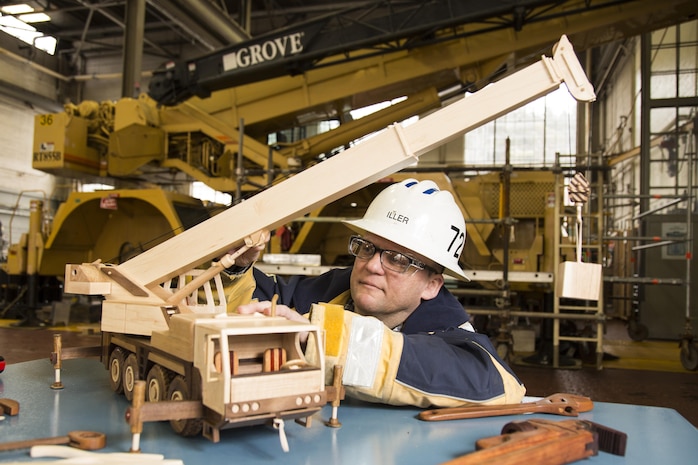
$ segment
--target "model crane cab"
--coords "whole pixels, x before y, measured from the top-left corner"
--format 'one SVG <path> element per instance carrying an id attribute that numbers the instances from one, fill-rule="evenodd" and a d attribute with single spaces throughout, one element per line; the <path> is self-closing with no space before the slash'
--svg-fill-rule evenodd
<path id="1" fill-rule="evenodd" d="M 319 352 L 306 358 L 302 346 L 301 335 L 320 340 L 322 336 L 318 328 L 307 323 L 289 321 L 282 317 L 229 315 L 202 320 L 193 314 L 173 316 L 187 320 L 198 319 L 194 331 L 194 366 L 202 374 L 203 404 L 219 415 L 222 423 L 262 423 L 271 418 L 280 417 L 289 418 L 308 417 L 327 403 L 325 390 L 324 359 Z M 316 351 L 322 344 L 309 344 Z M 308 362 L 308 358 L 314 360 L 313 364 Z"/>

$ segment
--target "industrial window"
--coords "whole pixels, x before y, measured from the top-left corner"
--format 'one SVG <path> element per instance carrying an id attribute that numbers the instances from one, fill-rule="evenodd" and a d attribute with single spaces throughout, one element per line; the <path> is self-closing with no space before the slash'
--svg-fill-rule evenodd
<path id="1" fill-rule="evenodd" d="M 465 143 L 464 163 L 471 165 L 499 166 L 505 163 L 506 149 L 506 139 L 510 138 L 510 163 L 520 166 L 550 166 L 555 162 L 555 153 L 570 154 L 576 153 L 576 102 L 564 86 L 562 88 L 551 93 L 466 134 Z"/>

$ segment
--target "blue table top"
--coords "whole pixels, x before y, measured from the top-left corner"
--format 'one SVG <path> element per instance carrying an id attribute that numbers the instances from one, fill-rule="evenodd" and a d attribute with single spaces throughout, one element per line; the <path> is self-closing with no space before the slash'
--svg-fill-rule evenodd
<path id="1" fill-rule="evenodd" d="M 281 449 L 278 433 L 272 427 L 258 426 L 223 430 L 220 443 L 213 443 L 203 437 L 183 438 L 174 433 L 167 422 L 144 424 L 140 452 L 164 454 L 165 458 L 182 460 L 186 465 L 231 463 L 258 464 L 282 463 L 286 465 L 299 464 L 439 464 L 473 451 L 476 439 L 498 435 L 505 424 L 512 421 L 540 418 L 553 420 L 570 418 L 550 415 L 524 415 L 437 422 L 427 422 L 416 419 L 419 409 L 378 405 L 346 399 L 337 411 L 341 428 L 330 428 L 324 425 L 332 410 L 328 405 L 315 415 L 309 428 L 287 420 L 285 429 L 290 449 L 287 453 Z M 131 445 L 131 434 L 123 416 L 129 404 L 124 397 L 111 391 L 106 370 L 98 360 L 80 359 L 63 361 L 61 379 L 65 387 L 61 390 L 53 390 L 54 370 L 48 359 L 9 365 L 0 376 L 0 396 L 20 402 L 20 414 L 0 420 L 0 443 L 64 435 L 75 430 L 97 431 L 107 434 L 107 446 L 98 452 L 127 452 Z M 626 455 L 622 457 L 602 452 L 584 462 L 591 464 L 667 464 L 694 463 L 698 454 L 698 430 L 673 409 L 596 402 L 592 411 L 580 414 L 579 419 L 589 420 L 628 434 Z M 0 462 L 33 460 L 25 450 L 0 452 Z"/>

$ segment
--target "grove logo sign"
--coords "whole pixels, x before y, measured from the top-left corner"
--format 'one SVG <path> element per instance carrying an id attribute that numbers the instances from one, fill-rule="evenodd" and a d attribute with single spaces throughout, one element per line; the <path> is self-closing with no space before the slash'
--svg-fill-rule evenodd
<path id="1" fill-rule="evenodd" d="M 280 60 L 301 53 L 304 49 L 303 39 L 305 34 L 301 31 L 262 41 L 258 43 L 254 43 L 246 45 L 223 56 L 223 65 L 224 71 L 228 71 L 243 68 L 253 67 L 257 65 Z"/>

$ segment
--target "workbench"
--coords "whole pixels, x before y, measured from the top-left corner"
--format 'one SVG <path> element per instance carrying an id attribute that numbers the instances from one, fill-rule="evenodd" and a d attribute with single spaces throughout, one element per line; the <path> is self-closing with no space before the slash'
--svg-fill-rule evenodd
<path id="1" fill-rule="evenodd" d="M 257 426 L 223 430 L 220 443 L 213 443 L 202 437 L 186 438 L 176 435 L 167 423 L 145 423 L 140 443 L 141 452 L 164 454 L 165 458 L 182 460 L 186 465 L 231 463 L 248 465 L 282 463 L 286 465 L 299 464 L 438 464 L 473 451 L 476 439 L 498 435 L 503 425 L 511 421 L 537 417 L 554 420 L 569 418 L 550 415 L 524 415 L 435 422 L 426 422 L 415 418 L 420 409 L 370 404 L 348 399 L 338 409 L 340 428 L 331 428 L 324 425 L 331 413 L 330 405 L 314 415 L 309 429 L 290 420 L 285 425 L 290 451 L 285 453 L 280 445 L 278 432 L 271 427 Z M 0 376 L 0 396 L 19 401 L 20 413 L 0 421 L 0 442 L 5 442 L 66 435 L 69 431 L 84 430 L 106 433 L 107 445 L 100 453 L 127 452 L 131 446 L 131 432 L 123 417 L 129 401 L 110 390 L 107 371 L 96 359 L 63 360 L 61 374 L 63 390 L 53 390 L 54 370 L 48 359 L 9 365 Z M 698 456 L 698 430 L 674 410 L 664 408 L 596 402 L 592 411 L 581 414 L 579 418 L 596 422 L 626 433 L 628 437 L 626 457 L 620 457 L 603 452 L 583 462 L 591 464 L 692 464 Z M 0 452 L 0 462 L 19 461 L 34 461 L 25 450 Z"/>

